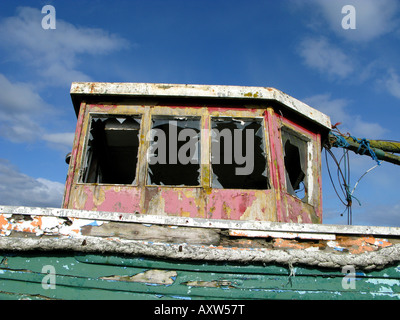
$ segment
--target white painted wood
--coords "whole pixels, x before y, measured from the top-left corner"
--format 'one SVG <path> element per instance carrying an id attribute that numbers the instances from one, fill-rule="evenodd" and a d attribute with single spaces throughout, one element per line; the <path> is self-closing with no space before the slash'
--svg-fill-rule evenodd
<path id="1" fill-rule="evenodd" d="M 242 230 L 254 230 L 284 232 L 305 233 L 347 234 L 363 235 L 400 236 L 400 227 L 395 227 L 365 226 L 331 225 L 300 223 L 290 223 L 263 221 L 222 220 L 216 219 L 193 218 L 173 216 L 149 215 L 142 214 L 81 210 L 50 208 L 10 206 L 0 206 L 0 214 L 14 214 L 79 218 L 83 219 L 105 221 L 115 221 L 176 226 L 184 226 L 233 230 L 237 229 Z"/>
<path id="2" fill-rule="evenodd" d="M 248 237 L 252 237 L 269 238 L 267 237 L 278 238 L 293 239 L 298 238 L 302 239 L 329 240 L 336 240 L 336 234 L 310 233 L 301 233 L 289 232 L 269 231 L 247 230 L 229 230 L 229 236 Z"/>

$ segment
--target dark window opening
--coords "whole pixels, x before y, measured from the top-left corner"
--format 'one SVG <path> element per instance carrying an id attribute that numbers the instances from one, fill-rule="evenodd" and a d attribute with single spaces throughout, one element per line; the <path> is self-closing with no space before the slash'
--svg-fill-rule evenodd
<path id="1" fill-rule="evenodd" d="M 264 129 L 262 119 L 234 118 L 211 118 L 212 134 L 211 159 L 212 169 L 212 188 L 238 189 L 270 189 L 269 185 L 267 159 L 265 149 Z"/>
<path id="2" fill-rule="evenodd" d="M 307 187 L 307 181 L 306 177 L 307 169 L 307 142 L 288 130 L 282 128 L 282 140 L 283 144 L 284 158 L 286 181 L 287 189 L 288 193 L 306 201 Z"/>
<path id="3" fill-rule="evenodd" d="M 100 115 L 91 117 L 89 137 L 87 146 L 86 161 L 83 171 L 83 183 L 131 184 L 135 183 L 139 140 L 140 118 L 136 116 L 109 115 L 105 116 Z"/>
<path id="4" fill-rule="evenodd" d="M 200 185 L 200 117 L 181 117 L 160 116 L 152 118 L 152 128 L 150 134 L 150 146 L 148 154 L 148 166 L 147 185 L 195 186 Z"/>

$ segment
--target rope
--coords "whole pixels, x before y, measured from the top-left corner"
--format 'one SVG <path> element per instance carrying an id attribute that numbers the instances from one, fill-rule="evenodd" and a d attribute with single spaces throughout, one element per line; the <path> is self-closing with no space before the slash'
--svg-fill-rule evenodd
<path id="1" fill-rule="evenodd" d="M 346 198 L 350 206 L 351 206 L 352 202 L 352 200 L 350 199 L 354 198 L 359 204 L 360 207 L 361 205 L 361 203 L 353 194 L 355 188 L 354 187 L 353 192 L 350 192 L 349 187 L 346 183 L 344 186 L 346 190 L 347 198 Z"/>
<path id="2" fill-rule="evenodd" d="M 292 277 L 295 277 L 295 269 L 294 269 L 292 261 L 289 261 L 288 264 L 288 268 L 289 266 L 290 273 L 288 277 L 288 283 L 287 281 L 286 285 L 290 284 L 290 286 L 293 286 L 292 281 Z"/>
<path id="3" fill-rule="evenodd" d="M 82 247 L 82 237 L 71 237 L 63 236 L 55 238 L 42 238 L 0 237 L 0 250 L 15 252 L 40 250 L 53 252 L 59 250 L 65 250 L 69 252 L 76 252 L 110 254 L 123 254 L 130 257 L 139 256 L 148 256 L 152 258 L 156 258 L 192 261 L 231 262 L 249 263 L 282 264 L 292 266 L 289 277 L 295 277 L 294 264 L 325 268 L 341 268 L 347 265 L 352 265 L 356 268 L 370 270 L 389 266 L 400 261 L 400 244 L 396 244 L 374 251 L 357 254 L 341 253 L 333 253 L 328 250 L 309 251 L 300 249 L 281 249 L 273 250 L 265 248 L 245 248 L 241 249 L 226 247 L 222 249 L 213 246 L 167 243 L 132 240 L 118 238 L 112 239 L 89 236 L 83 237 L 88 243 Z M 179 246 L 183 246 L 183 251 L 179 250 Z"/>
<path id="4" fill-rule="evenodd" d="M 362 139 L 358 139 L 353 136 L 350 135 L 354 142 L 356 142 L 360 145 L 359 146 L 357 150 L 357 153 L 364 155 L 367 150 L 374 161 L 375 160 L 379 166 L 381 163 L 381 161 L 379 161 L 375 153 L 371 147 L 370 146 L 370 141 L 364 138 Z"/>
<path id="5" fill-rule="evenodd" d="M 335 136 L 336 140 L 333 144 L 334 147 L 338 147 L 345 148 L 349 146 L 349 144 L 343 136 L 335 134 L 335 133 L 331 131 L 330 133 L 334 136 Z"/>

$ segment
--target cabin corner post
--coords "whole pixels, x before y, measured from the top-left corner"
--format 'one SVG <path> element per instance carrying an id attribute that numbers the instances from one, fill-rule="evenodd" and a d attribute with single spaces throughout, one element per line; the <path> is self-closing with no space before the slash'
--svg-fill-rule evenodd
<path id="1" fill-rule="evenodd" d="M 145 196 L 146 192 L 147 176 L 148 163 L 147 158 L 149 153 L 150 141 L 151 119 L 151 110 L 152 106 L 144 106 L 145 113 L 144 111 L 142 118 L 142 122 L 140 134 L 140 143 L 138 157 L 138 186 L 141 196 L 139 202 L 140 213 L 146 213 L 146 209 L 145 202 L 146 198 Z"/>
<path id="2" fill-rule="evenodd" d="M 208 108 L 204 108 L 203 115 L 201 121 L 201 136 L 200 140 L 201 144 L 200 147 L 203 152 L 201 152 L 201 182 L 202 188 L 206 193 L 209 192 L 211 180 L 211 172 L 210 168 L 211 162 L 211 139 L 212 139 L 210 127 L 210 115 L 207 109 Z"/>
<path id="3" fill-rule="evenodd" d="M 270 179 L 272 183 L 272 187 L 274 190 L 276 201 L 276 221 L 283 222 L 283 209 L 284 203 L 281 194 L 281 190 L 285 187 L 282 183 L 283 179 L 280 177 L 285 174 L 282 171 L 282 167 L 278 164 L 280 163 L 279 156 L 277 153 L 277 148 L 281 144 L 280 140 L 279 131 L 280 129 L 279 124 L 276 120 L 274 108 L 272 106 L 268 106 L 265 113 L 269 140 L 269 144 L 270 162 L 269 164 L 271 176 Z"/>
<path id="4" fill-rule="evenodd" d="M 70 203 L 71 188 L 76 180 L 75 177 L 77 174 L 79 175 L 80 166 L 77 162 L 78 155 L 78 151 L 80 146 L 80 142 L 83 129 L 83 123 L 85 118 L 86 110 L 86 102 L 81 102 L 78 116 L 73 144 L 66 181 L 62 205 L 62 208 L 71 208 Z"/>
<path id="5" fill-rule="evenodd" d="M 323 149 L 322 148 L 322 137 L 320 133 L 316 133 L 316 141 L 315 145 L 317 149 L 314 153 L 316 158 L 314 165 L 316 166 L 314 180 L 317 187 L 317 189 L 314 194 L 315 208 L 317 218 L 317 222 L 321 224 L 323 223 L 323 215 L 322 210 L 323 206 L 322 183 L 322 161 L 321 152 L 318 151 Z"/>

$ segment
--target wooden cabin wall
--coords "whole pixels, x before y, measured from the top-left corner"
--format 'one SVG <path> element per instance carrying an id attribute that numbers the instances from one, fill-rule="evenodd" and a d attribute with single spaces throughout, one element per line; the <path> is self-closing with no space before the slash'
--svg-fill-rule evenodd
<path id="1" fill-rule="evenodd" d="M 320 135 L 307 130 L 285 118 L 268 106 L 245 106 L 241 107 L 217 106 L 175 106 L 92 104 L 81 103 L 72 153 L 67 178 L 63 204 L 63 208 L 103 211 L 166 215 L 216 219 L 274 221 L 287 222 L 322 223 L 320 147 L 321 146 Z M 264 136 L 268 167 L 269 189 L 258 190 L 252 189 L 219 189 L 211 188 L 212 173 L 210 167 L 210 152 L 211 144 L 208 132 L 210 128 L 210 117 L 219 117 L 258 118 L 263 119 L 265 128 Z M 147 184 L 147 163 L 146 158 L 149 142 L 146 136 L 151 128 L 151 117 L 159 115 L 188 116 L 200 116 L 202 132 L 201 149 L 200 182 L 198 186 L 155 186 Z M 141 115 L 140 142 L 138 154 L 137 177 L 132 185 L 120 185 L 93 183 L 82 183 L 81 179 L 83 162 L 85 158 L 91 114 Z M 281 126 L 288 127 L 309 139 L 310 151 L 308 155 L 311 170 L 306 174 L 312 174 L 311 184 L 313 188 L 305 202 L 287 192 L 282 146 Z"/>

